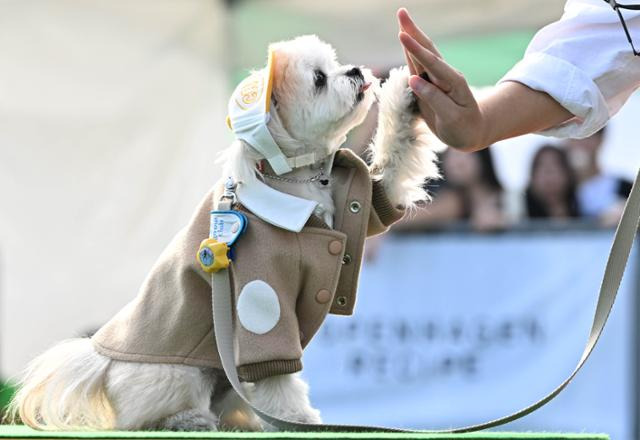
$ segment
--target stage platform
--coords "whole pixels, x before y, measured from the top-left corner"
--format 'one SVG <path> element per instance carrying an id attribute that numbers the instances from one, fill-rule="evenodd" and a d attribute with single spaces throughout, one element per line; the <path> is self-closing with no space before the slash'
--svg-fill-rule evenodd
<path id="1" fill-rule="evenodd" d="M 14 440 L 31 439 L 47 440 L 68 439 L 143 439 L 147 440 L 162 439 L 210 439 L 221 440 L 225 439 L 244 440 L 294 440 L 298 439 L 341 440 L 458 440 L 466 439 L 481 440 L 609 440 L 609 436 L 605 434 L 594 434 L 582 433 L 578 434 L 564 433 L 522 433 L 500 432 L 485 432 L 462 434 L 416 434 L 404 433 L 400 434 L 390 433 L 328 433 L 324 432 L 300 433 L 283 432 L 279 433 L 214 432 L 210 433 L 194 432 L 161 432 L 141 431 L 129 432 L 113 431 L 91 432 L 48 432 L 38 431 L 22 426 L 0 425 L 0 439 Z"/>

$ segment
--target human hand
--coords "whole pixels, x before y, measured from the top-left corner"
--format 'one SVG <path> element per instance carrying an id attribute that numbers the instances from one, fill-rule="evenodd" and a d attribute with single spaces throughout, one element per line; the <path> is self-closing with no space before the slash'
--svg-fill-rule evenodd
<path id="1" fill-rule="evenodd" d="M 412 20 L 407 10 L 402 7 L 397 13 L 400 29 L 399 37 L 403 47 L 411 75 L 409 85 L 417 96 L 421 115 L 431 130 L 445 143 L 455 148 L 471 151 L 483 148 L 486 144 L 486 134 L 485 123 L 482 112 L 462 74 L 446 63 L 433 43 Z M 428 81 L 419 76 L 423 72 L 427 73 Z"/>

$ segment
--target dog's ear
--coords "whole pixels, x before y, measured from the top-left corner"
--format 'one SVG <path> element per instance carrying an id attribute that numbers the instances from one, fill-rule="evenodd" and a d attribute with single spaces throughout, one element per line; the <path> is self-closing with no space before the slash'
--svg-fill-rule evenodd
<path id="1" fill-rule="evenodd" d="M 269 50 L 273 55 L 273 61 L 274 65 L 273 70 L 274 73 L 272 94 L 275 99 L 278 100 L 279 96 L 282 92 L 285 85 L 284 83 L 285 73 L 289 64 L 289 59 L 290 55 L 285 48 L 286 44 L 282 41 L 277 43 L 273 43 L 269 45 Z"/>

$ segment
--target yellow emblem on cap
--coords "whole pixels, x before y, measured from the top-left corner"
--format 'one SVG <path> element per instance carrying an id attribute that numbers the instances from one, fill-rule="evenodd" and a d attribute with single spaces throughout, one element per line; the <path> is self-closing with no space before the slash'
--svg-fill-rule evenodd
<path id="1" fill-rule="evenodd" d="M 245 111 L 251 108 L 259 101 L 264 101 L 264 113 L 270 112 L 271 97 L 273 86 L 275 59 L 275 53 L 269 50 L 267 65 L 265 70 L 256 72 L 243 80 L 237 87 L 233 95 L 232 100 L 239 109 Z M 233 115 L 229 114 L 226 122 L 228 127 L 233 130 L 233 126 L 232 121 Z"/>
<path id="2" fill-rule="evenodd" d="M 260 75 L 256 74 L 244 80 L 239 87 L 239 96 L 236 97 L 236 102 L 240 108 L 245 109 L 252 105 L 260 99 L 263 89 L 263 81 Z"/>
<path id="3" fill-rule="evenodd" d="M 204 271 L 208 273 L 213 273 L 225 268 L 229 267 L 230 263 L 228 256 L 229 246 L 225 243 L 219 242 L 212 238 L 203 240 L 197 254 L 197 259 Z"/>

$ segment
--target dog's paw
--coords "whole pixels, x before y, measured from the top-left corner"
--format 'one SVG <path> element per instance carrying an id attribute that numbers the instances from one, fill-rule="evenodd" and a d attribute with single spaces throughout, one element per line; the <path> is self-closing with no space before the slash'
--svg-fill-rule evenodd
<path id="1" fill-rule="evenodd" d="M 307 407 L 302 411 L 290 415 L 289 419 L 295 422 L 310 424 L 322 424 L 322 419 L 320 413 L 320 411 L 311 407 Z"/>
<path id="2" fill-rule="evenodd" d="M 409 105 L 409 109 L 412 114 L 417 116 L 420 112 L 420 110 L 418 102 L 418 98 L 410 87 L 406 87 L 408 88 L 408 92 L 410 95 L 410 99 L 411 101 Z M 426 72 L 422 72 L 419 76 L 424 80 L 426 81 L 430 81 L 429 76 Z"/>
<path id="3" fill-rule="evenodd" d="M 377 131 L 371 146 L 372 156 L 371 168 L 375 178 L 380 179 L 392 204 L 410 208 L 418 202 L 429 198 L 424 188 L 425 179 L 438 177 L 435 152 L 439 143 L 419 113 L 417 98 L 408 86 L 409 70 L 406 67 L 392 70 L 388 81 L 384 84 L 381 94 L 380 107 Z"/>
<path id="4" fill-rule="evenodd" d="M 206 432 L 217 431 L 217 418 L 211 413 L 204 413 L 200 410 L 192 409 L 184 411 L 178 413 L 161 420 L 154 428 L 155 429 L 166 431 L 175 431 L 179 432 L 194 431 Z"/>
<path id="5" fill-rule="evenodd" d="M 392 69 L 388 79 L 382 86 L 380 93 L 380 103 L 381 111 L 388 115 L 395 115 L 403 119 L 412 119 L 408 118 L 404 115 L 415 116 L 419 111 L 417 97 L 410 88 L 408 84 L 409 74 L 408 68 L 405 66 L 398 68 Z"/>
<path id="6" fill-rule="evenodd" d="M 278 417 L 291 422 L 320 425 L 318 424 L 322 424 L 322 419 L 319 411 L 311 407 L 303 408 L 293 411 L 285 411 L 279 412 Z M 262 420 L 263 431 L 268 432 L 276 432 L 281 430 L 278 428 Z"/>

